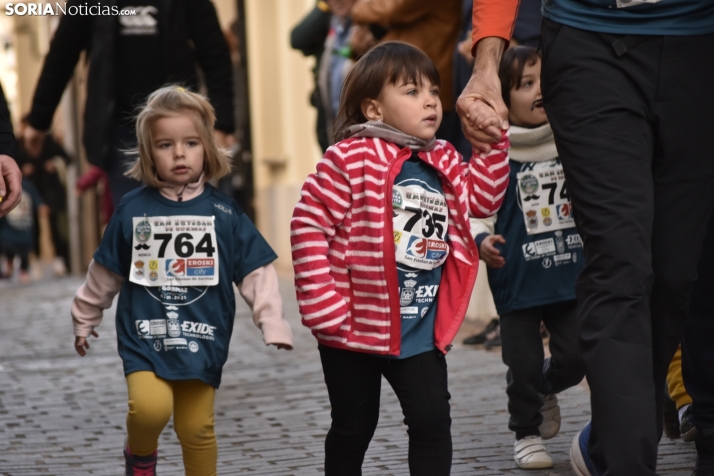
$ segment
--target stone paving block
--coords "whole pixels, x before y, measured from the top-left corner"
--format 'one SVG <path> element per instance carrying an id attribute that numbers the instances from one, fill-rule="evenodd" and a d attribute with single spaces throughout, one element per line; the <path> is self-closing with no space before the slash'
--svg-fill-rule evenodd
<path id="1" fill-rule="evenodd" d="M 92 340 L 89 355 L 81 359 L 74 353 L 69 307 L 81 279 L 69 278 L 23 286 L 0 287 L 0 348 L 4 351 L 0 357 L 0 476 L 77 475 L 115 476 L 123 472 L 122 446 L 125 437 L 126 389 L 121 362 L 117 354 L 113 309 L 108 310 L 98 331 L 101 338 Z M 219 475 L 290 476 L 321 475 L 325 434 L 329 427 L 329 405 L 314 337 L 301 326 L 290 278 L 282 278 L 281 285 L 286 314 L 295 334 L 295 350 L 289 353 L 265 346 L 245 304 L 238 298 L 235 327 L 222 384 L 216 396 L 216 429 L 219 447 Z M 568 458 L 571 439 L 589 418 L 589 395 L 587 389 L 579 386 L 565 392 L 559 397 L 563 419 L 561 434 L 546 443 L 556 464 L 552 470 L 526 471 L 516 469 L 512 457 L 513 434 L 508 431 L 505 392 L 505 370 L 499 352 L 461 346 L 459 336 L 448 358 L 454 451 L 452 474 L 482 476 L 509 475 L 548 476 L 573 475 Z M 365 458 L 364 474 L 370 476 L 408 475 L 407 451 L 408 441 L 399 404 L 387 382 L 383 383 L 379 426 Z M 659 474 L 666 476 L 689 476 L 694 463 L 694 445 L 664 439 L 660 447 Z M 183 475 L 182 453 L 170 423 L 160 437 L 159 472 L 164 475 Z"/>

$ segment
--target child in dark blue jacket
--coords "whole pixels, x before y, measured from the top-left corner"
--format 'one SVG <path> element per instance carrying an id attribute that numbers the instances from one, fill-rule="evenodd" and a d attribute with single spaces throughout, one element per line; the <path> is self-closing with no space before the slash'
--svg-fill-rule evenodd
<path id="1" fill-rule="evenodd" d="M 515 432 L 514 458 L 520 469 L 552 468 L 553 462 L 542 441 L 554 437 L 560 429 L 560 411 L 555 394 L 579 383 L 585 374 L 578 353 L 575 292 L 574 285 L 583 263 L 582 244 L 574 224 L 564 176 L 546 114 L 543 108 L 540 87 L 540 72 L 541 60 L 536 50 L 529 47 L 516 47 L 505 52 L 499 71 L 504 101 L 509 108 L 510 134 L 510 182 L 501 210 L 491 221 L 476 224 L 476 240 L 481 256 L 488 266 L 489 281 L 500 320 L 503 362 L 508 366 L 507 381 L 508 408 L 510 413 L 509 428 Z M 550 357 L 545 360 L 540 327 L 543 321 L 550 334 Z"/>

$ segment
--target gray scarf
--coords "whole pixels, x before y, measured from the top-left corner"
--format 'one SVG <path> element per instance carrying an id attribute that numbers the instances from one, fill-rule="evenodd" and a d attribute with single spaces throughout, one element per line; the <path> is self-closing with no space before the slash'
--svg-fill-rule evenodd
<path id="1" fill-rule="evenodd" d="M 437 139 L 433 137 L 428 141 L 412 136 L 406 134 L 399 130 L 380 121 L 369 121 L 365 123 L 353 125 L 346 129 L 343 138 L 358 137 L 379 138 L 403 147 L 408 147 L 413 150 L 418 151 L 431 151 L 434 147 Z"/>

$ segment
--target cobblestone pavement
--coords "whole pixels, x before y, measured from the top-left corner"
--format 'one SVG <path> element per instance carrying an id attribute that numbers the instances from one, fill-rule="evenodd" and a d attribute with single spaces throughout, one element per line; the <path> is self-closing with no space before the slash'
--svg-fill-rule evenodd
<path id="1" fill-rule="evenodd" d="M 126 404 L 125 382 L 116 350 L 113 310 L 108 311 L 87 357 L 81 359 L 74 353 L 69 308 L 73 293 L 82 282 L 75 277 L 23 286 L 0 287 L 0 475 L 120 475 L 123 470 L 122 450 Z M 329 424 L 329 406 L 314 339 L 300 324 L 290 278 L 281 278 L 286 313 L 296 334 L 296 348 L 292 353 L 265 347 L 240 297 L 230 355 L 217 396 L 216 411 L 220 475 L 244 474 L 280 476 L 322 474 L 323 440 Z M 560 434 L 546 443 L 557 465 L 550 471 L 525 471 L 516 469 L 512 457 L 513 435 L 506 429 L 507 419 L 504 385 L 505 369 L 499 353 L 456 345 L 448 357 L 452 403 L 454 454 L 453 475 L 572 475 L 567 454 L 572 438 L 589 418 L 588 390 L 580 386 L 569 390 L 560 395 L 564 423 Z M 407 437 L 396 397 L 385 383 L 380 423 L 364 463 L 364 475 L 407 475 Z M 664 439 L 660 448 L 660 475 L 690 475 L 694 460 L 694 446 Z M 159 475 L 183 475 L 180 448 L 170 425 L 161 436 Z"/>

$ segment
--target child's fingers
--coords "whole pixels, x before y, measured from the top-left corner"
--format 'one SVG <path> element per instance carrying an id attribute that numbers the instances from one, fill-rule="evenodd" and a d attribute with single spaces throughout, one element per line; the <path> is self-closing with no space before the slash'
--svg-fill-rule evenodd
<path id="1" fill-rule="evenodd" d="M 93 330 L 92 329 L 91 334 L 92 336 L 97 338 L 99 337 L 97 332 Z"/>
<path id="2" fill-rule="evenodd" d="M 287 344 L 281 344 L 278 343 L 274 344 L 270 344 L 276 346 L 278 349 L 283 350 L 287 350 L 289 351 L 293 349 L 293 347 Z"/>
<path id="3" fill-rule="evenodd" d="M 495 260 L 494 259 L 494 263 L 491 267 L 497 269 L 503 267 L 505 264 L 505 259 L 504 259 L 501 257 L 500 257 Z"/>
<path id="4" fill-rule="evenodd" d="M 501 121 L 496 111 L 486 102 L 479 100 L 474 100 L 468 107 L 468 121 L 474 128 L 483 129 L 489 126 L 493 126 L 499 129 L 499 133 L 496 140 L 500 140 L 500 129 Z"/>
<path id="5" fill-rule="evenodd" d="M 493 143 L 493 137 L 489 134 L 492 132 L 489 128 L 485 131 L 474 127 L 469 123 L 462 120 L 462 127 L 465 137 L 476 151 L 483 153 L 489 153 L 491 150 L 491 143 Z"/>
<path id="6" fill-rule="evenodd" d="M 86 355 L 86 351 L 89 347 L 88 343 L 84 337 L 76 337 L 75 342 L 75 349 L 78 354 L 82 357 Z"/>

